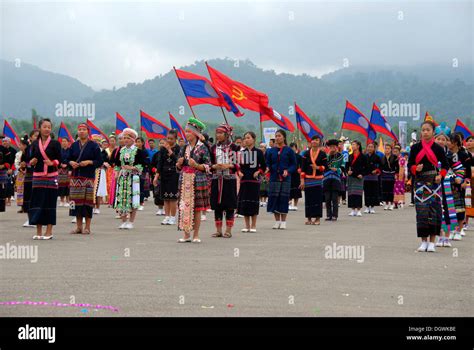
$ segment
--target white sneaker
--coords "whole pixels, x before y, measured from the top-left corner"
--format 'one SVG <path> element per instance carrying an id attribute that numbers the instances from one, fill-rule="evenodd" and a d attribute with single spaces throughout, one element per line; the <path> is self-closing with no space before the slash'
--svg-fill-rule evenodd
<path id="1" fill-rule="evenodd" d="M 451 244 L 449 239 L 447 238 L 445 238 L 443 246 L 446 247 L 452 247 L 452 244 Z"/>
<path id="2" fill-rule="evenodd" d="M 428 246 L 428 242 L 424 241 L 423 241 L 420 246 L 417 250 L 419 252 L 425 252 L 427 250 Z"/>
<path id="3" fill-rule="evenodd" d="M 394 205 L 392 204 L 391 203 L 388 207 L 388 210 L 393 210 L 394 209 Z"/>
<path id="4" fill-rule="evenodd" d="M 77 220 L 75 216 L 71 221 L 71 223 L 77 223 Z"/>
<path id="5" fill-rule="evenodd" d="M 161 222 L 161 225 L 168 225 L 169 223 L 170 216 L 169 218 L 169 216 L 165 216 L 164 220 Z"/>
<path id="6" fill-rule="evenodd" d="M 453 240 L 455 232 L 456 231 L 451 231 L 449 235 L 449 240 Z"/>
<path id="7" fill-rule="evenodd" d="M 351 216 L 355 216 L 356 214 L 354 210 L 353 210 L 347 215 Z"/>
<path id="8" fill-rule="evenodd" d="M 293 207 L 294 209 L 293 205 L 289 205 L 288 209 L 289 211 L 293 211 L 294 210 Z"/>
<path id="9" fill-rule="evenodd" d="M 368 206 L 364 211 L 365 214 L 369 214 L 370 213 L 370 209 Z"/>
<path id="10" fill-rule="evenodd" d="M 369 213 L 371 214 L 375 214 L 375 209 L 372 207 L 371 206 Z"/>
<path id="11" fill-rule="evenodd" d="M 388 210 L 389 208 L 390 207 L 386 204 L 384 207 L 384 210 Z"/>
<path id="12" fill-rule="evenodd" d="M 172 216 L 173 217 L 169 217 L 168 224 L 169 225 L 175 225 L 176 223 L 176 217 Z"/>
<path id="13" fill-rule="evenodd" d="M 298 211 L 298 207 L 297 206 L 293 206 L 293 210 L 296 211 Z"/>
<path id="14" fill-rule="evenodd" d="M 127 223 L 125 222 L 124 222 L 117 228 L 121 229 L 125 229 L 125 227 Z"/>
<path id="15" fill-rule="evenodd" d="M 286 222 L 282 221 L 280 224 L 279 229 L 284 230 L 286 229 Z"/>
<path id="16" fill-rule="evenodd" d="M 93 210 L 94 215 L 95 214 L 100 214 L 100 209 L 96 208 Z"/>
<path id="17" fill-rule="evenodd" d="M 427 252 L 436 252 L 435 245 L 434 243 L 430 242 L 429 244 L 428 242 Z"/>
<path id="18" fill-rule="evenodd" d="M 466 234 L 465 230 L 463 227 L 460 232 L 460 235 L 464 237 Z"/>
<path id="19" fill-rule="evenodd" d="M 143 211 L 144 210 L 144 206 L 140 205 L 138 208 L 138 211 Z"/>
<path id="20" fill-rule="evenodd" d="M 462 240 L 462 236 L 461 236 L 460 232 L 456 231 L 454 234 L 454 235 L 452 240 L 456 241 L 460 241 Z"/>
<path id="21" fill-rule="evenodd" d="M 443 247 L 444 245 L 445 238 L 443 237 L 439 237 L 437 242 L 436 245 L 438 247 Z"/>
<path id="22" fill-rule="evenodd" d="M 357 212 L 356 216 L 358 217 L 362 217 L 362 214 L 360 210 L 358 211 Z"/>
<path id="23" fill-rule="evenodd" d="M 276 221 L 272 228 L 273 229 L 279 229 L 281 225 L 281 222 L 280 221 Z"/>
<path id="24" fill-rule="evenodd" d="M 159 209 L 156 213 L 155 215 L 157 216 L 161 215 L 161 210 Z"/>
<path id="25" fill-rule="evenodd" d="M 30 227 L 28 228 L 37 227 L 35 225 L 31 225 L 29 224 L 29 220 L 27 220 L 23 225 L 23 227 Z"/>
<path id="26" fill-rule="evenodd" d="M 131 222 L 127 222 L 124 228 L 127 229 L 133 229 L 134 227 L 133 223 Z"/>

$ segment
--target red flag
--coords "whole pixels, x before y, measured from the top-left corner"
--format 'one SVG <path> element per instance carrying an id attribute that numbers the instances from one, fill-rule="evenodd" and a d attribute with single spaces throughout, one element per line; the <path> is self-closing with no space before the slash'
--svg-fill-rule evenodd
<path id="1" fill-rule="evenodd" d="M 90 132 L 90 137 L 92 137 L 92 135 L 100 135 L 104 137 L 107 141 L 109 141 L 108 136 L 99 128 L 88 119 L 87 120 L 86 124 L 88 125 Z"/>
<path id="2" fill-rule="evenodd" d="M 233 80 L 219 71 L 207 65 L 212 82 L 217 89 L 227 94 L 231 98 L 233 102 L 244 108 L 260 113 L 262 108 L 268 107 L 268 97 L 267 95 L 248 86 L 240 82 Z"/>

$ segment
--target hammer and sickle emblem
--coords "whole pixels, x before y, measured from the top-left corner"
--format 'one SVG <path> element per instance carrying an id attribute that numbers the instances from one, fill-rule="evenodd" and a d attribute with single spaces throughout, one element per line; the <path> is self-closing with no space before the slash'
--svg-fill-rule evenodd
<path id="1" fill-rule="evenodd" d="M 241 90 L 235 86 L 233 86 L 232 89 L 232 98 L 241 101 L 239 100 L 247 99 L 247 98 Z"/>

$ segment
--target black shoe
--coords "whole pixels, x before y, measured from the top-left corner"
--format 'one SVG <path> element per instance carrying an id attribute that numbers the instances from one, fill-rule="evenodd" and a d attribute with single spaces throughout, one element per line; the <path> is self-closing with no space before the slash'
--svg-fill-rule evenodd
<path id="1" fill-rule="evenodd" d="M 334 219 L 331 217 L 329 217 L 324 220 L 326 221 L 331 221 Z"/>

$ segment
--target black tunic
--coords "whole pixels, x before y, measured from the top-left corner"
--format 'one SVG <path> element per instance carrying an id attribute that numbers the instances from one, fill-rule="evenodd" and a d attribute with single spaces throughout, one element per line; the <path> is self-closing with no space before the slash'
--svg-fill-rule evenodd
<path id="1" fill-rule="evenodd" d="M 179 178 L 179 173 L 176 168 L 176 164 L 180 151 L 180 146 L 176 144 L 175 146 L 171 148 L 172 152 L 170 155 L 165 147 L 163 147 L 153 156 L 152 164 L 155 168 L 160 178 L 158 195 L 161 200 L 177 200 L 179 190 L 178 186 Z"/>
<path id="2" fill-rule="evenodd" d="M 237 210 L 239 215 L 250 216 L 258 215 L 260 205 L 259 201 L 260 189 L 260 179 L 255 179 L 253 175 L 257 170 L 261 174 L 260 178 L 264 175 L 266 168 L 265 158 L 263 152 L 259 149 L 254 147 L 251 149 L 245 149 L 241 151 L 240 162 L 240 170 L 243 175 L 240 181 L 240 187 L 238 197 L 238 206 Z"/>

